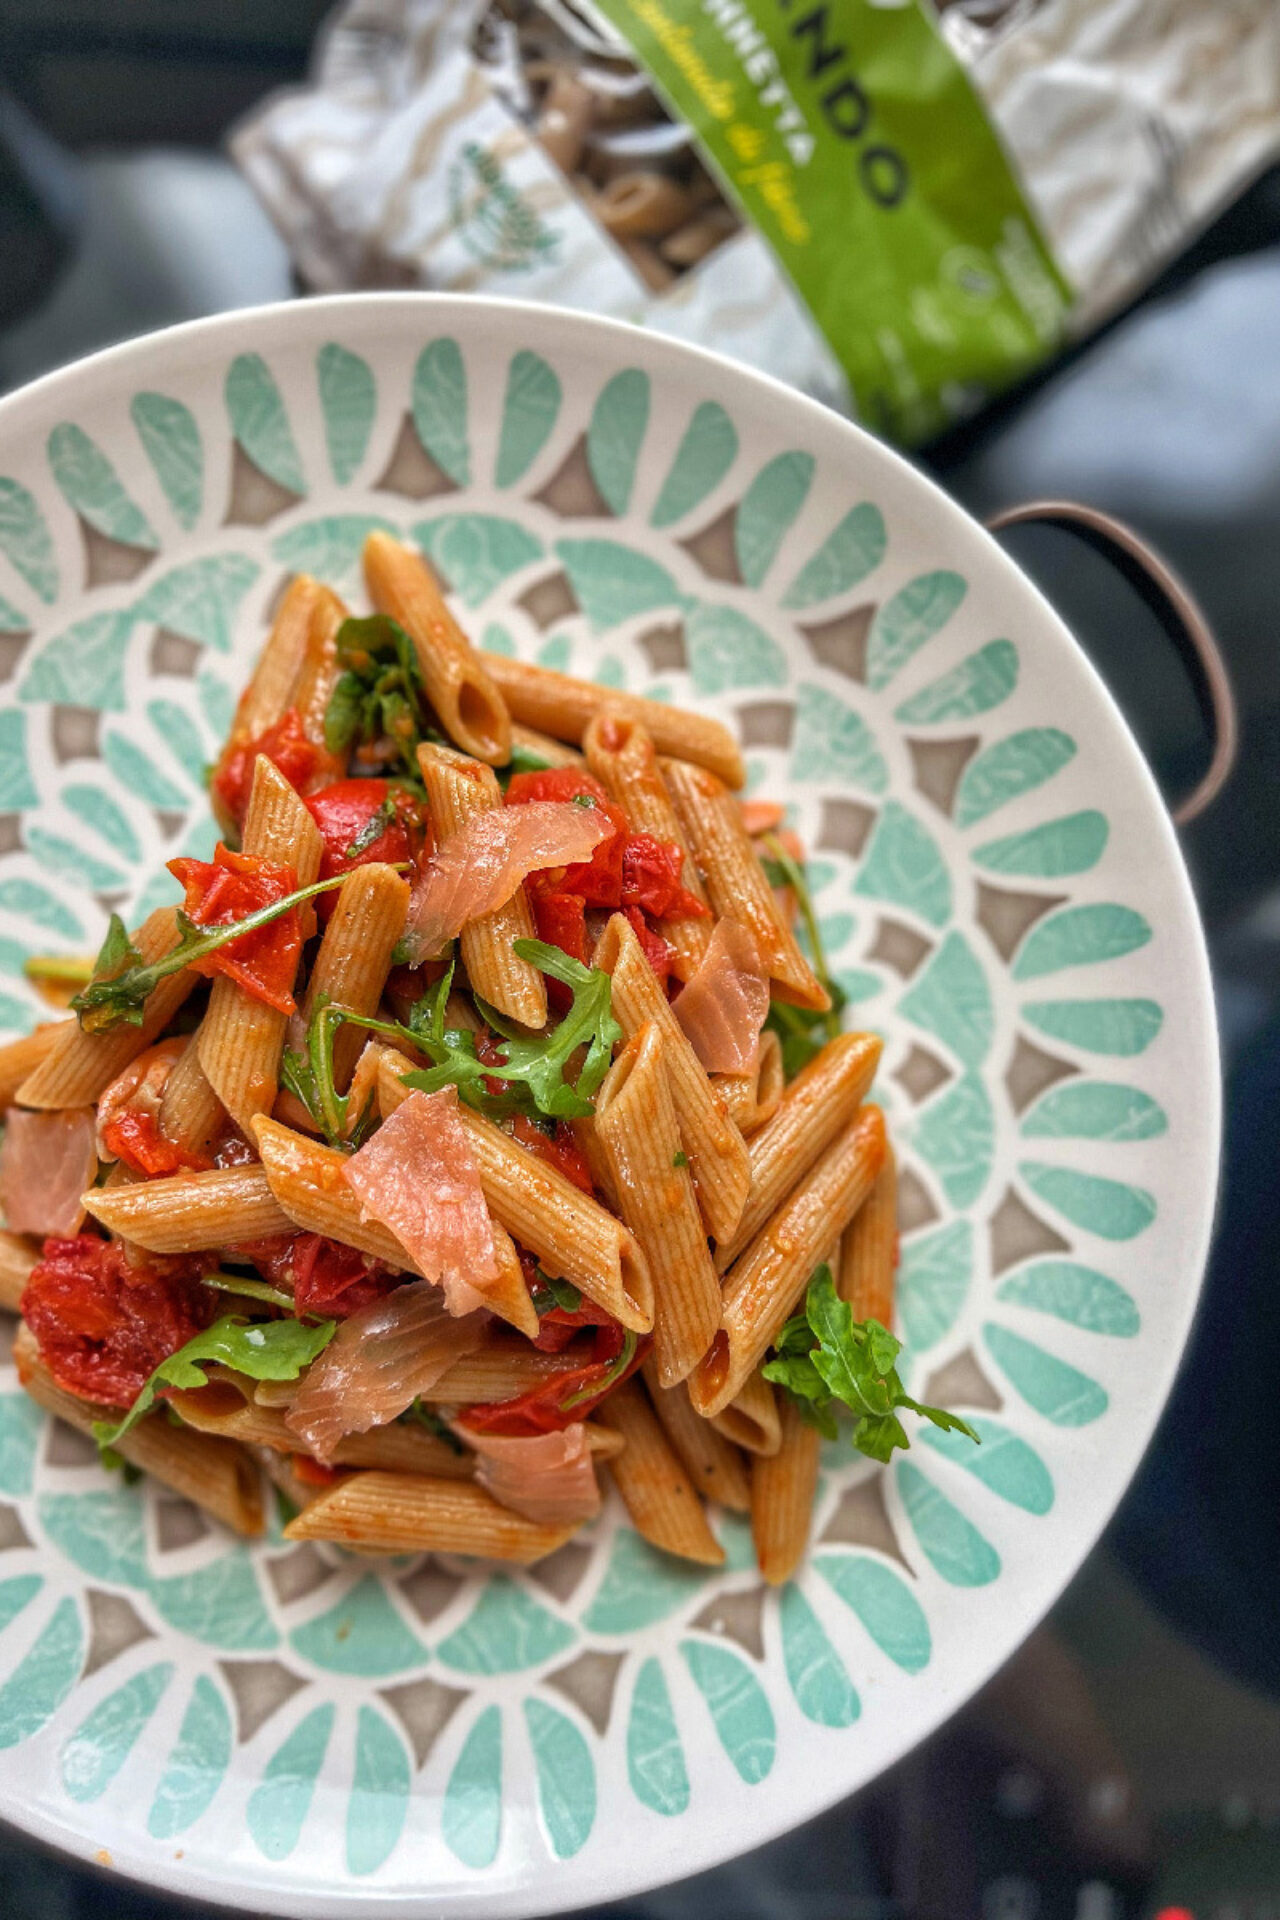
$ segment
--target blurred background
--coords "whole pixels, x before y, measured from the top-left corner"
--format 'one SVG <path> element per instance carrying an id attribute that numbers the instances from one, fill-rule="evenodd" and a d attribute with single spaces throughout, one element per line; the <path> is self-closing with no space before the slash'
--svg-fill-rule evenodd
<path id="1" fill-rule="evenodd" d="M 1256 175 L 1132 307 L 1034 381 L 921 451 L 921 463 L 978 516 L 1031 497 L 1074 496 L 1125 518 L 1173 561 L 1205 608 L 1227 659 L 1242 713 L 1242 755 L 1231 784 L 1183 841 L 1209 934 L 1227 1066 L 1228 1128 L 1218 1236 L 1197 1334 L 1159 1437 L 1116 1522 L 1045 1627 L 975 1704 L 864 1797 L 747 1861 L 616 1911 L 630 1917 L 804 1920 L 1280 1920 L 1280 1314 L 1276 1294 L 1280 1217 L 1274 1126 L 1280 1067 L 1280 167 Z M 92 348 L 186 318 L 303 293 L 289 251 L 225 151 L 226 131 L 266 96 L 304 76 L 325 7 L 315 0 L 0 0 L 0 390 L 7 390 Z M 1003 536 L 1062 612 L 1113 688 L 1171 799 L 1190 787 L 1208 757 L 1200 706 L 1159 626 L 1123 579 L 1065 534 L 1028 528 Z M 156 1920 L 177 1908 L 40 1854 L 20 1836 L 0 1832 L 0 1911 L 10 1920 Z"/>

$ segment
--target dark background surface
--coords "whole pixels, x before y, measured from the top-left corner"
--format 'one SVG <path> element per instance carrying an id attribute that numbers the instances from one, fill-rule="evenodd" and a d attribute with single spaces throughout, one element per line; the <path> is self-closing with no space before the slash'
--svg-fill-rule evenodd
<path id="1" fill-rule="evenodd" d="M 1280 1308 L 1276 1305 L 1280 1196 L 1274 1126 L 1280 1070 L 1280 168 L 1258 180 L 1137 307 L 1044 378 L 930 452 L 923 463 L 977 515 L 1029 497 L 1075 496 L 1126 518 L 1175 563 L 1209 614 L 1232 673 L 1243 719 L 1240 765 L 1226 793 L 1183 837 L 1211 945 L 1227 1069 L 1228 1127 L 1219 1231 L 1196 1336 L 1159 1437 L 1116 1522 L 1047 1625 L 976 1704 L 861 1799 L 744 1862 L 619 1910 L 631 1920 L 765 1920 L 1127 1920 L 1185 1909 L 1199 1920 L 1280 1920 Z M 227 124 L 267 91 L 299 75 L 324 6 L 313 0 L 0 0 L 0 390 L 112 340 L 200 313 L 288 294 L 289 264 L 248 192 L 216 153 Z M 1196 699 L 1155 619 L 1106 564 L 1066 535 L 1030 528 L 1003 537 L 1061 611 L 1115 692 L 1168 795 L 1177 797 L 1203 768 L 1207 749 Z M 0 1917 L 12 1920 L 161 1920 L 175 1905 L 60 1863 L 0 1831 Z"/>

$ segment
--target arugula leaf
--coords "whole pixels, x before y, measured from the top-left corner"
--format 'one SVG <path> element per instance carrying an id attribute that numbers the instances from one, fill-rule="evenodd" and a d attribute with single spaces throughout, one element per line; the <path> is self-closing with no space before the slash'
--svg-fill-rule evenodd
<path id="1" fill-rule="evenodd" d="M 416 1398 L 398 1418 L 402 1423 L 420 1425 L 428 1432 L 445 1442 L 453 1452 L 461 1456 L 470 1451 L 465 1444 L 436 1410 Z"/>
<path id="2" fill-rule="evenodd" d="M 626 1370 L 634 1356 L 637 1344 L 637 1336 L 633 1331 L 625 1329 L 622 1348 L 599 1380 L 587 1383 L 569 1395 L 559 1403 L 561 1412 L 569 1411 L 578 1406 L 597 1399 L 611 1388 Z"/>
<path id="3" fill-rule="evenodd" d="M 260 1280 L 219 1270 L 201 1275 L 201 1284 L 217 1292 L 240 1295 L 277 1307 L 289 1313 L 294 1312 L 294 1302 L 292 1296 Z"/>
<path id="4" fill-rule="evenodd" d="M 547 770 L 553 764 L 531 747 L 518 743 L 513 743 L 510 759 L 504 766 L 497 770 L 497 778 L 501 789 L 505 792 L 513 775 L 519 772 L 526 772 Z"/>
<path id="5" fill-rule="evenodd" d="M 765 1025 L 779 1035 L 782 1047 L 784 1077 L 790 1081 L 840 1030 L 840 1015 L 847 1003 L 847 996 L 830 973 L 804 868 L 792 856 L 775 833 L 762 836 L 771 854 L 761 862 L 771 886 L 790 888 L 795 894 L 811 952 L 814 973 L 832 1000 L 827 1012 L 813 1012 L 772 1000 Z"/>
<path id="6" fill-rule="evenodd" d="M 101 1448 L 111 1449 L 154 1406 L 158 1387 L 199 1388 L 206 1384 L 202 1367 L 218 1363 L 256 1380 L 293 1380 L 319 1356 L 335 1332 L 338 1323 L 330 1318 L 309 1326 L 294 1318 L 252 1323 L 238 1314 L 222 1317 L 158 1365 L 129 1410 L 117 1423 L 95 1422 L 93 1435 Z"/>
<path id="7" fill-rule="evenodd" d="M 803 1312 L 786 1321 L 776 1340 L 774 1356 L 762 1368 L 763 1376 L 790 1392 L 803 1416 L 830 1438 L 837 1436 L 833 1407 L 839 1401 L 858 1416 L 852 1435 L 854 1447 L 875 1460 L 886 1462 L 895 1449 L 908 1449 L 910 1442 L 896 1412 L 908 1409 L 943 1429 L 963 1432 L 977 1443 L 980 1437 L 970 1424 L 955 1414 L 916 1402 L 905 1393 L 895 1365 L 902 1344 L 876 1320 L 854 1321 L 850 1306 L 839 1297 L 828 1266 L 815 1271 L 809 1283 Z"/>
<path id="8" fill-rule="evenodd" d="M 397 812 L 394 796 L 389 794 L 370 817 L 351 844 L 345 850 L 343 858 L 354 861 L 366 851 L 395 823 Z"/>
<path id="9" fill-rule="evenodd" d="M 539 1267 L 530 1291 L 535 1310 L 540 1318 L 557 1308 L 570 1312 L 576 1312 L 581 1305 L 581 1292 L 564 1278 L 548 1275 Z"/>
<path id="10" fill-rule="evenodd" d="M 338 662 L 343 669 L 331 693 L 324 721 L 325 742 L 331 751 L 343 755 L 355 744 L 369 745 L 383 738 L 391 740 L 414 790 L 422 791 L 415 749 L 424 738 L 443 743 L 444 737 L 430 722 L 413 640 L 396 621 L 384 613 L 344 620 L 334 637 Z"/>

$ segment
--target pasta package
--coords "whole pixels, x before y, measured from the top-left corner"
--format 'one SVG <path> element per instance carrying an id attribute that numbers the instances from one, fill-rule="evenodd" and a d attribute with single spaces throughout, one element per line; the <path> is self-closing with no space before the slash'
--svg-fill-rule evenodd
<path id="1" fill-rule="evenodd" d="M 323 34 L 310 84 L 270 100 L 234 132 L 232 150 L 289 243 L 303 278 L 319 291 L 378 286 L 506 294 L 584 308 L 719 348 L 804 389 L 905 445 L 923 443 L 1083 335 L 1140 290 L 1280 148 L 1280 19 L 1271 0 L 839 0 L 793 8 L 776 0 L 345 0 Z"/>

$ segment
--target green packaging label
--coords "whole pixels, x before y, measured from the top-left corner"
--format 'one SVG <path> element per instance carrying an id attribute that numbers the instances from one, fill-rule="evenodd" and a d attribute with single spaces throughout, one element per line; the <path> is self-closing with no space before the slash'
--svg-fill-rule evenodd
<path id="1" fill-rule="evenodd" d="M 630 43 L 674 113 L 694 130 L 705 156 L 775 253 L 846 372 L 859 417 L 887 437 L 908 445 L 921 443 L 1050 356 L 1061 338 L 1070 296 L 983 108 L 958 62 L 917 0 L 593 0 Z"/>

